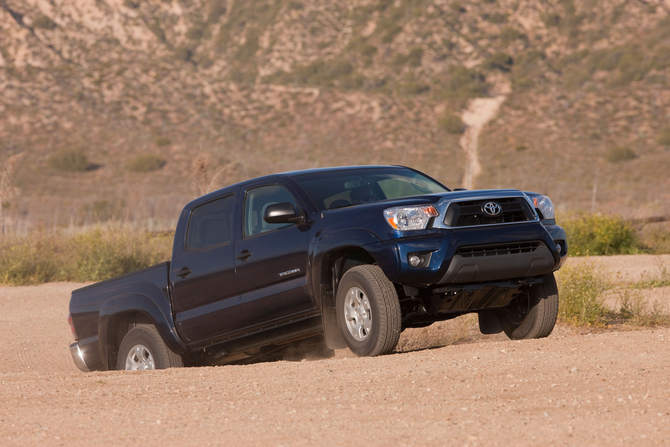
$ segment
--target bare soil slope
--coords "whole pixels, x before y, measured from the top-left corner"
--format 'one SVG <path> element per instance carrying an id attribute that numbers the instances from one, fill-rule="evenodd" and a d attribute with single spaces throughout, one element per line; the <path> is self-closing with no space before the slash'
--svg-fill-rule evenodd
<path id="1" fill-rule="evenodd" d="M 101 444 L 216 445 L 598 445 L 666 445 L 670 435 L 670 332 L 668 328 L 592 333 L 559 326 L 548 339 L 516 342 L 500 337 L 477 336 L 471 319 L 462 319 L 403 334 L 399 353 L 377 358 L 355 358 L 344 350 L 331 360 L 262 363 L 253 365 L 164 370 L 145 373 L 111 372 L 79 373 L 66 352 L 71 338 L 66 321 L 69 292 L 80 284 L 60 283 L 32 287 L 0 288 L 0 397 L 0 445 L 97 445 Z M 425 347 L 456 342 L 444 347 Z"/>

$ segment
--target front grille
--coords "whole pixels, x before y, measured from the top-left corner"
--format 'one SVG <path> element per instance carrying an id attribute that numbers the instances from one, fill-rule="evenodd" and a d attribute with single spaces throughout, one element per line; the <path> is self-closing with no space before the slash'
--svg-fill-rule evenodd
<path id="1" fill-rule="evenodd" d="M 514 254 L 525 253 L 529 253 L 535 251 L 542 242 L 536 241 L 531 242 L 526 242 L 510 243 L 490 245 L 469 246 L 458 248 L 457 253 L 459 256 L 468 258 L 473 257 L 483 257 Z"/>
<path id="2" fill-rule="evenodd" d="M 447 226 L 454 227 L 463 227 L 507 223 L 522 222 L 529 221 L 534 219 L 534 214 L 527 201 L 521 197 L 514 198 L 486 199 L 482 200 L 459 202 L 454 202 L 449 205 L 445 217 L 444 222 Z M 501 211 L 497 216 L 490 216 L 484 212 L 484 205 L 490 202 L 500 205 Z"/>

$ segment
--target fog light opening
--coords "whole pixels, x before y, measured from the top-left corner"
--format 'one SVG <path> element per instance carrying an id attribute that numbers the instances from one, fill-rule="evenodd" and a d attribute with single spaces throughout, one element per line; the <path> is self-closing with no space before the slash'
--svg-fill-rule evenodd
<path id="1" fill-rule="evenodd" d="M 408 262 L 411 268 L 426 268 L 429 266 L 431 258 L 431 252 L 425 252 L 423 253 L 409 253 L 407 259 Z"/>

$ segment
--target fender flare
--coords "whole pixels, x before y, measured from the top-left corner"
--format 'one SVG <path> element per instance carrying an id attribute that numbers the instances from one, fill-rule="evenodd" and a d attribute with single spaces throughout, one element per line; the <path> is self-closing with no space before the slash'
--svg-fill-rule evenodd
<path id="1" fill-rule="evenodd" d="M 156 328 L 169 349 L 179 354 L 187 352 L 187 346 L 180 340 L 172 319 L 169 303 L 163 294 L 158 301 L 164 303 L 160 304 L 146 294 L 128 293 L 111 298 L 102 305 L 99 316 L 98 330 L 101 359 L 105 368 L 110 370 L 108 347 L 115 343 L 113 330 L 115 326 L 108 324 L 117 316 L 130 313 L 139 313 L 147 317 Z"/>
<path id="2" fill-rule="evenodd" d="M 346 348 L 346 344 L 340 332 L 333 304 L 334 296 L 327 297 L 330 302 L 326 302 L 327 298 L 321 286 L 324 282 L 330 284 L 332 277 L 322 278 L 329 272 L 324 272 L 324 262 L 328 262 L 327 257 L 333 252 L 350 248 L 364 250 L 371 256 L 389 278 L 395 277 L 399 268 L 399 259 L 396 245 L 385 243 L 373 232 L 364 228 L 356 228 L 332 232 L 325 235 L 317 234 L 310 244 L 309 260 L 311 268 L 309 279 L 312 293 L 318 306 L 321 310 L 325 342 L 328 348 L 333 349 Z M 336 290 L 331 290 L 330 296 L 334 294 Z"/>

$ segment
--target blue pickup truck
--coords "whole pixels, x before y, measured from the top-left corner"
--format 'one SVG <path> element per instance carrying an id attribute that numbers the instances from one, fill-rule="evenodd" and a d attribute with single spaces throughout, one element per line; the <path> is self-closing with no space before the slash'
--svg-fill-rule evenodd
<path id="1" fill-rule="evenodd" d="M 556 225 L 552 201 L 544 195 L 516 190 L 451 190 L 425 174 L 409 168 L 394 166 L 364 166 L 307 170 L 270 175 L 229 186 L 190 202 L 182 211 L 176 229 L 171 261 L 72 291 L 68 317 L 75 340 L 69 350 L 81 371 L 121 369 L 138 370 L 197 365 L 218 365 L 270 358 L 295 345 L 327 354 L 345 346 L 361 357 L 392 353 L 404 328 L 421 327 L 469 313 L 478 313 L 481 332 L 488 334 L 503 332 L 512 339 L 544 338 L 552 332 L 558 312 L 558 293 L 553 273 L 568 259 L 565 232 Z"/>

